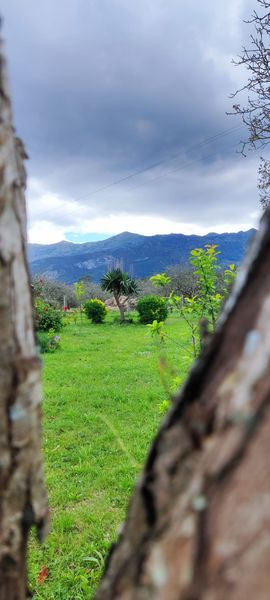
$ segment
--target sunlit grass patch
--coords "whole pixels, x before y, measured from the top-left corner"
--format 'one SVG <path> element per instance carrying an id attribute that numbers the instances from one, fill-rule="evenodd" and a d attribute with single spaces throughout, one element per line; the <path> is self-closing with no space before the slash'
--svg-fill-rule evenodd
<path id="1" fill-rule="evenodd" d="M 92 597 L 102 571 L 104 558 L 122 523 L 129 498 L 160 420 L 159 406 L 167 396 L 161 382 L 158 366 L 159 349 L 146 326 L 136 323 L 124 326 L 114 321 L 114 314 L 109 314 L 104 324 L 94 325 L 87 321 L 67 326 L 61 333 L 61 349 L 53 354 L 44 355 L 44 446 L 47 482 L 49 491 L 52 522 L 50 535 L 42 547 L 32 540 L 29 560 L 34 597 L 43 600 L 79 600 Z M 169 335 L 166 350 L 169 362 L 186 372 L 189 362 L 177 342 L 187 343 L 189 334 L 184 323 L 176 316 L 171 316 L 166 325 Z M 49 572 L 42 583 L 37 583 L 38 576 L 45 565 Z"/>

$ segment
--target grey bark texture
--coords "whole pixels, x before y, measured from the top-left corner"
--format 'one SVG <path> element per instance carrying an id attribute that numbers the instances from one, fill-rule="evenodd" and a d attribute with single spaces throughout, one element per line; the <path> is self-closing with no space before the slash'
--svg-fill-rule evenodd
<path id="1" fill-rule="evenodd" d="M 26 179 L 23 161 L 26 155 L 22 142 L 14 137 L 11 108 L 2 43 L 1 42 L 0 57 L 0 600 L 25 600 L 28 596 L 26 556 L 28 533 L 31 526 L 35 524 L 40 538 L 45 534 L 48 513 L 47 498 L 43 481 L 43 472 L 41 448 L 41 397 L 40 360 L 37 355 L 33 325 L 32 301 L 26 255 L 26 216 L 24 192 Z"/>
<path id="2" fill-rule="evenodd" d="M 131 501 L 126 521 L 117 543 L 111 551 L 96 600 L 247 600 L 252 599 L 269 600 L 270 580 L 270 267 L 270 215 L 266 212 L 256 239 L 221 318 L 216 334 L 201 355 L 156 437 L 148 456 L 146 464 Z M 0 600 L 25 600 L 27 596 L 26 550 L 29 529 L 34 523 L 41 538 L 47 527 L 47 499 L 43 481 L 40 423 L 41 409 L 40 362 L 36 353 L 33 327 L 31 295 L 26 261 L 25 180 L 23 161 L 25 153 L 22 143 L 14 138 L 4 60 L 2 50 L 0 56 Z"/>
<path id="3" fill-rule="evenodd" d="M 260 229 L 221 317 L 216 333 L 195 365 L 185 385 L 177 397 L 151 447 L 144 470 L 135 490 L 122 531 L 117 542 L 109 554 L 105 571 L 95 600 L 247 600 L 252 599 L 269 600 L 270 594 L 270 310 L 270 217 L 268 211 L 263 218 Z"/>

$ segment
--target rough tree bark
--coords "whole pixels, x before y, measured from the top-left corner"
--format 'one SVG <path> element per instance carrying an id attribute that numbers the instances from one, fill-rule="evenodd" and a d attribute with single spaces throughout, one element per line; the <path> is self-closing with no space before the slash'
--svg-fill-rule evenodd
<path id="1" fill-rule="evenodd" d="M 0 600 L 25 600 L 28 596 L 26 566 L 26 552 L 28 533 L 31 526 L 36 525 L 39 536 L 43 537 L 47 521 L 47 500 L 43 480 L 42 458 L 40 448 L 40 406 L 41 402 L 40 361 L 37 355 L 33 327 L 31 291 L 26 259 L 26 222 L 24 193 L 25 183 L 25 172 L 22 160 L 26 157 L 22 142 L 14 137 L 9 94 L 2 48 L 1 43 L 0 56 L 0 249 Z"/>
<path id="2" fill-rule="evenodd" d="M 150 451 L 145 468 L 134 494 L 123 530 L 107 561 L 107 568 L 95 600 L 228 600 L 269 599 L 270 577 L 270 268 L 270 216 L 267 212 L 249 257 L 223 314 L 216 334 L 199 359 L 161 428 Z M 0 413 L 0 600 L 23 600 L 27 597 L 26 550 L 29 527 L 35 523 L 42 538 L 47 520 L 47 500 L 44 488 L 40 441 L 40 365 L 36 354 L 32 318 L 30 286 L 26 263 L 23 146 L 13 135 L 10 105 L 3 59 L 1 53 L 0 66 Z"/>
<path id="3" fill-rule="evenodd" d="M 229 600 L 269 599 L 270 593 L 270 324 L 270 217 L 268 212 L 264 217 L 260 229 L 221 318 L 215 335 L 195 365 L 184 387 L 177 397 L 151 448 L 146 464 L 131 501 L 126 521 L 116 544 L 111 551 L 96 600 Z"/>

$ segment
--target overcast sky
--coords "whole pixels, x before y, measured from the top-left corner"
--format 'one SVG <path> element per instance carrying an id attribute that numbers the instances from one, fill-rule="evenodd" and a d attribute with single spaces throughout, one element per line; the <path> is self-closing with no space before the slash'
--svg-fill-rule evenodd
<path id="1" fill-rule="evenodd" d="M 112 0 L 2 0 L 2 11 L 16 128 L 26 145 L 30 157 L 28 165 L 29 240 L 33 242 L 49 243 L 67 239 L 81 241 L 93 239 L 96 234 L 110 235 L 126 230 L 148 235 L 175 232 L 204 234 L 209 231 L 235 231 L 256 225 L 260 210 L 256 184 L 259 154 L 251 151 L 245 159 L 236 150 L 247 135 L 240 118 L 225 116 L 234 102 L 228 96 L 240 86 L 247 74 L 231 64 L 253 29 L 243 23 L 256 5 L 256 0 Z"/>

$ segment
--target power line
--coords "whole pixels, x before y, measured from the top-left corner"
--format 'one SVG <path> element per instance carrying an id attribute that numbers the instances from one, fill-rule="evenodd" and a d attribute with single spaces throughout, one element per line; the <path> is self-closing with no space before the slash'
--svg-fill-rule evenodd
<path id="1" fill-rule="evenodd" d="M 134 178 L 145 172 L 153 170 L 157 167 L 173 161 L 182 156 L 182 152 L 174 155 L 166 159 L 153 163 L 142 169 L 135 171 L 124 177 L 113 181 L 104 186 L 101 187 L 86 195 L 80 197 L 76 199 L 76 203 L 86 198 L 89 199 L 93 196 L 112 187 L 117 186 L 123 182 Z M 242 125 L 233 127 L 218 133 L 188 148 L 187 152 L 199 149 L 205 146 L 231 134 L 242 128 Z M 197 159 L 193 159 L 182 164 L 174 169 L 159 175 L 149 180 L 146 183 L 160 179 L 169 175 L 177 171 L 182 170 L 191 165 L 197 162 Z M 54 209 L 50 209 L 42 213 L 42 217 L 47 214 L 54 214 L 63 210 L 62 206 Z M 65 214 L 78 210 L 78 206 L 75 206 L 65 210 Z M 216 153 L 212 153 L 204 158 L 209 158 Z M 132 187 L 132 189 L 139 187 L 139 183 L 138 185 Z"/>
<path id="2" fill-rule="evenodd" d="M 166 159 L 161 160 L 139 170 L 135 171 L 124 177 L 113 181 L 77 199 L 77 202 L 86 198 L 90 198 L 94 195 L 110 188 L 123 182 L 133 178 L 143 173 L 153 169 L 157 167 L 172 161 L 182 156 L 182 152 L 174 155 Z M 188 152 L 201 147 L 210 143 L 216 140 L 226 136 L 233 132 L 242 128 L 242 124 L 241 126 L 236 126 L 234 127 L 219 133 L 202 141 L 202 142 L 188 148 Z"/>
<path id="3" fill-rule="evenodd" d="M 144 182 L 145 184 L 150 183 L 157 180 L 162 179 L 162 178 L 174 173 L 175 172 L 183 170 L 188 167 L 197 162 L 196 158 L 186 162 L 175 168 L 171 170 L 156 176 Z M 216 153 L 212 152 L 211 153 L 205 156 L 204 159 L 208 159 L 214 156 L 215 156 Z M 137 185 L 132 188 L 133 189 L 137 189 L 135 188 L 140 187 L 138 183 Z M 229 146 L 229 148 L 232 148 L 236 145 L 231 145 L 233 146 Z"/>

